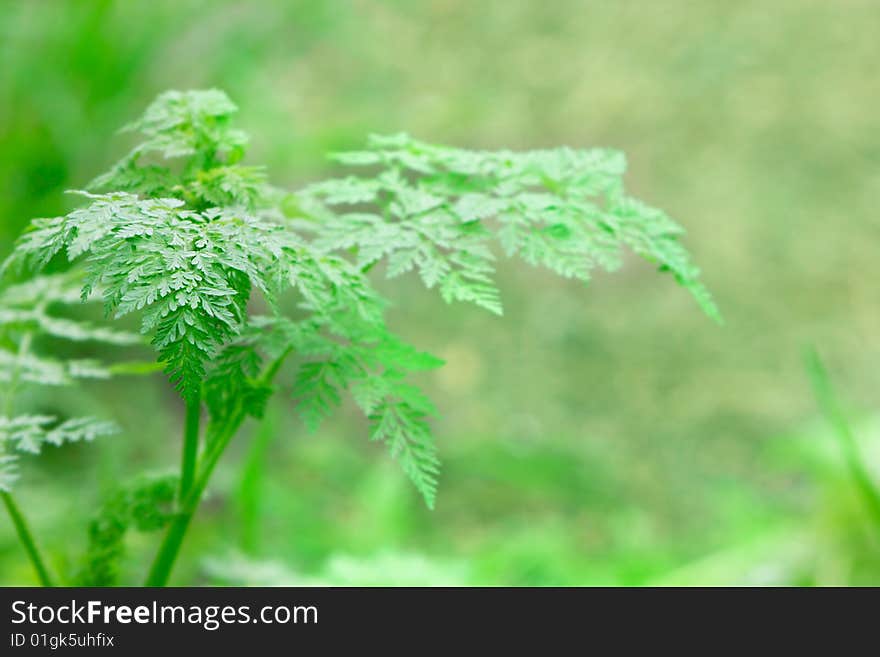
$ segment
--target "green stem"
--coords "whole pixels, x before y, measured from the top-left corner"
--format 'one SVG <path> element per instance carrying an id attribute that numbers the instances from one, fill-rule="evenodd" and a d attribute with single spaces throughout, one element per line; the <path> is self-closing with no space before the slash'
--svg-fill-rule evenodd
<path id="1" fill-rule="evenodd" d="M 15 528 L 19 540 L 26 552 L 36 572 L 42 586 L 53 586 L 52 581 L 25 517 L 9 491 L 2 491 L 2 498 L 6 509 Z M 29 331 L 22 336 L 11 378 L 7 387 L 3 404 L 3 413 L 7 418 L 11 418 L 14 405 L 15 395 L 20 384 L 21 364 L 24 357 L 29 353 L 33 338 L 33 333 Z M 42 304 L 36 307 L 36 312 L 41 312 L 45 309 Z"/>
<path id="2" fill-rule="evenodd" d="M 195 476 L 197 462 L 199 442 L 201 409 L 201 394 L 196 394 L 187 399 L 185 429 L 182 451 L 181 476 L 178 497 L 178 502 L 182 503 L 186 498 L 192 486 Z"/>
<path id="3" fill-rule="evenodd" d="M 240 427 L 246 416 L 239 409 L 223 426 L 208 431 L 208 448 L 202 457 L 199 469 L 199 475 L 182 501 L 180 511 L 175 517 L 168 529 L 144 585 L 150 587 L 164 587 L 167 583 L 193 516 L 198 507 L 211 476 L 225 449 Z"/>
<path id="4" fill-rule="evenodd" d="M 36 572 L 41 585 L 45 587 L 53 586 L 52 579 L 47 569 L 31 532 L 25 519 L 11 494 L 7 492 L 1 492 L 2 499 L 15 528 L 19 539 L 25 550 Z"/>
<path id="5" fill-rule="evenodd" d="M 198 464 L 197 476 L 180 504 L 180 510 L 172 522 L 167 531 L 145 582 L 146 587 L 163 587 L 167 584 L 193 516 L 197 510 L 215 468 L 227 447 L 247 417 L 244 411 L 239 404 L 221 425 L 209 425 L 206 436 L 206 447 Z M 262 386 L 270 385 L 291 350 L 287 350 L 268 367 L 256 384 Z"/>

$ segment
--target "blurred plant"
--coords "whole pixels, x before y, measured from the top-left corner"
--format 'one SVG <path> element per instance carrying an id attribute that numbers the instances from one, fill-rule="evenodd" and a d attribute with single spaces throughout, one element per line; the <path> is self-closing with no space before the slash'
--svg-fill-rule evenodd
<path id="1" fill-rule="evenodd" d="M 877 530 L 880 531 L 880 488 L 872 479 L 861 453 L 853 431 L 845 413 L 839 403 L 826 370 L 816 350 L 812 349 L 807 354 L 807 365 L 818 403 L 837 440 L 849 475 L 868 513 L 876 524 Z"/>
<path id="2" fill-rule="evenodd" d="M 61 446 L 66 443 L 89 441 L 118 432 L 115 423 L 90 417 L 60 418 L 48 415 L 16 414 L 16 398 L 22 386 L 71 386 L 83 379 L 108 379 L 114 375 L 137 369 L 125 364 L 107 365 L 94 360 L 60 360 L 38 353 L 34 343 L 42 337 L 78 342 L 88 341 L 103 344 L 129 347 L 143 342 L 140 336 L 95 326 L 57 314 L 59 308 L 80 303 L 81 279 L 75 274 L 36 277 L 23 284 L 9 287 L 0 294 L 0 386 L 3 392 L 3 405 L 0 414 L 0 495 L 41 582 L 48 586 L 52 579 L 26 521 L 13 496 L 13 488 L 18 476 L 18 460 L 21 453 L 39 454 L 44 445 Z"/>
<path id="3" fill-rule="evenodd" d="M 873 476 L 880 454 L 876 449 L 880 428 L 876 416 L 856 423 L 849 416 L 837 395 L 821 358 L 815 348 L 805 352 L 805 363 L 824 422 L 799 428 L 771 443 L 770 459 L 792 474 L 806 475 L 813 492 L 806 488 L 798 490 L 799 502 L 807 522 L 793 522 L 789 515 L 771 513 L 762 521 L 734 531 L 722 548 L 649 580 L 647 584 L 664 586 L 795 585 L 876 585 L 880 565 L 880 487 Z"/>
<path id="4" fill-rule="evenodd" d="M 443 362 L 408 345 L 388 329 L 383 316 L 387 303 L 367 279 L 367 272 L 383 259 L 390 277 L 416 269 L 427 287 L 437 287 L 446 301 L 469 301 L 498 314 L 502 312 L 489 241 L 497 237 L 506 253 L 587 282 L 592 268 L 617 269 L 625 247 L 673 274 L 712 318 L 721 318 L 678 239 L 682 231 L 667 215 L 627 196 L 622 185 L 625 157 L 615 151 L 562 149 L 521 153 L 468 151 L 424 144 L 403 135 L 370 138 L 367 150 L 336 155 L 341 163 L 371 168 L 371 175 L 328 180 L 291 195 L 269 185 L 264 169 L 240 164 L 248 137 L 230 125 L 236 107 L 220 90 L 163 93 L 129 129 L 143 133 L 144 141 L 80 195 L 88 204 L 65 216 L 34 220 L 5 266 L 39 271 L 64 250 L 69 261 L 84 260 L 83 299 L 100 291 L 108 314 L 118 317 L 137 312 L 162 365 L 186 404 L 180 475 L 172 511 L 143 519 L 126 501 L 109 503 L 92 530 L 93 571 L 83 581 L 112 582 L 120 542 L 128 525 L 169 526 L 145 583 L 159 587 L 167 582 L 190 523 L 220 457 L 248 417 L 261 418 L 281 366 L 295 354 L 302 358 L 293 387 L 297 408 L 312 430 L 339 404 L 347 390 L 370 421 L 370 439 L 385 443 L 431 508 L 434 503 L 439 465 L 428 420 L 436 411 L 425 395 L 406 380 L 407 373 L 438 367 Z M 299 295 L 297 310 L 283 314 L 279 297 L 289 290 Z M 257 290 L 271 311 L 267 316 L 254 314 L 249 303 Z M 167 504 L 167 485 L 159 487 L 156 503 Z M 207 409 L 207 427 L 202 431 L 202 412 Z"/>
<path id="5" fill-rule="evenodd" d="M 236 553 L 207 559 L 202 563 L 206 574 L 216 582 L 224 585 L 245 586 L 353 586 L 361 587 L 392 586 L 410 587 L 441 586 L 462 586 L 470 581 L 467 567 L 462 563 L 430 560 L 423 555 L 386 551 L 369 558 L 359 558 L 349 555 L 335 555 L 328 560 L 319 574 L 312 576 L 302 575 L 279 561 L 251 559 Z"/>

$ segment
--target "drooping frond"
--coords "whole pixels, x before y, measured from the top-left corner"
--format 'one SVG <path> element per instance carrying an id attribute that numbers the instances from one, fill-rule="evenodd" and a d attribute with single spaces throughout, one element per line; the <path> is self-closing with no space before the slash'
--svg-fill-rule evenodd
<path id="1" fill-rule="evenodd" d="M 106 364 L 93 359 L 62 359 L 42 353 L 37 347 L 37 341 L 48 337 L 55 341 L 86 342 L 115 347 L 126 347 L 141 344 L 143 339 L 138 335 L 111 329 L 64 315 L 65 307 L 81 303 L 82 274 L 77 272 L 44 276 L 37 276 L 23 283 L 0 290 L 0 391 L 8 409 L 12 409 L 18 389 L 23 386 L 70 386 L 83 379 L 110 379 L 121 364 Z M 79 418 L 57 418 L 53 416 L 20 414 L 0 417 L 0 489 L 9 491 L 17 476 L 17 461 L 21 453 L 39 454 L 45 444 L 57 446 L 73 442 L 88 441 L 117 432 L 115 423 L 89 417 Z M 131 363 L 122 363 L 121 367 L 132 367 Z"/>
<path id="2" fill-rule="evenodd" d="M 442 365 L 442 361 L 407 344 L 384 328 L 366 323 L 354 313 L 323 318 L 317 316 L 296 322 L 280 318 L 262 318 L 258 321 L 264 332 L 275 332 L 304 359 L 297 372 L 293 391 L 297 408 L 308 428 L 313 431 L 340 405 L 344 394 L 348 392 L 369 421 L 371 439 L 385 443 L 430 507 L 434 504 L 439 464 L 428 420 L 437 411 L 429 400 L 418 388 L 406 382 L 408 373 L 433 369 Z"/>
<path id="3" fill-rule="evenodd" d="M 401 135 L 371 137 L 366 150 L 337 154 L 336 159 L 343 164 L 367 168 L 369 174 L 319 182 L 300 193 L 302 208 L 316 217 L 317 243 L 329 249 L 356 249 L 359 264 L 366 267 L 385 258 L 389 277 L 416 269 L 427 287 L 438 287 L 445 300 L 470 301 L 500 315 L 502 305 L 492 278 L 494 268 L 491 242 L 497 240 L 508 257 L 516 254 L 532 265 L 546 267 L 563 276 L 588 281 L 594 268 L 614 270 L 620 266 L 624 250 L 630 250 L 672 273 L 677 281 L 689 290 L 710 317 L 721 319 L 717 309 L 679 239 L 683 230 L 664 213 L 626 195 L 622 179 L 627 165 L 622 153 L 605 149 L 577 150 L 566 148 L 522 152 L 506 151 L 471 151 L 429 144 Z"/>
<path id="4" fill-rule="evenodd" d="M 67 419 L 63 421 L 51 416 L 21 415 L 13 417 L 0 416 L 0 484 L 0 490 L 10 492 L 17 478 L 17 459 L 19 453 L 40 454 L 44 445 L 60 446 L 66 443 L 81 442 L 91 442 L 97 438 L 114 434 L 119 428 L 113 423 L 88 417 Z"/>

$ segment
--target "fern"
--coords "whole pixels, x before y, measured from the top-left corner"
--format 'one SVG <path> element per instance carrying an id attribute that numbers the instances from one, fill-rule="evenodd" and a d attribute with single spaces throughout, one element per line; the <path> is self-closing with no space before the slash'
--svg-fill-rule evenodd
<path id="1" fill-rule="evenodd" d="M 143 477 L 132 484 L 120 488 L 108 497 L 89 525 L 88 536 L 88 548 L 76 580 L 78 586 L 102 587 L 119 585 L 120 565 L 125 553 L 125 535 L 132 527 L 142 532 L 153 532 L 161 530 L 170 523 L 174 512 L 174 496 L 177 485 L 177 475 Z"/>
<path id="2" fill-rule="evenodd" d="M 4 394 L 4 409 L 0 415 L 0 491 L 11 492 L 18 475 L 18 459 L 21 454 L 39 454 L 45 445 L 60 446 L 66 443 L 89 441 L 118 432 L 115 423 L 90 417 L 59 418 L 54 416 L 26 414 L 14 414 L 16 396 L 22 386 L 72 386 L 80 379 L 107 379 L 114 374 L 115 365 L 107 365 L 94 360 L 59 360 L 38 352 L 34 346 L 41 338 L 122 346 L 132 346 L 142 341 L 138 335 L 113 330 L 63 316 L 59 310 L 79 302 L 82 283 L 76 274 L 36 277 L 25 283 L 8 287 L 0 293 L 0 386 Z"/>
<path id="3" fill-rule="evenodd" d="M 490 152 L 462 150 L 424 143 L 403 134 L 370 137 L 367 150 L 336 154 L 335 159 L 343 164 L 370 168 L 370 176 L 352 176 L 314 184 L 301 192 L 302 206 L 320 221 L 315 224 L 316 242 L 327 250 L 354 249 L 360 266 L 369 267 L 385 257 L 390 278 L 416 269 L 427 287 L 438 287 L 445 300 L 469 301 L 501 315 L 500 296 L 492 280 L 495 259 L 491 246 L 496 239 L 507 256 L 519 255 L 531 265 L 545 267 L 565 277 L 589 281 L 592 269 L 618 270 L 624 249 L 629 249 L 670 273 L 691 292 L 709 316 L 721 320 L 717 309 L 678 238 L 684 231 L 664 213 L 626 195 L 622 179 L 627 164 L 622 153 L 608 149 L 576 150 L 567 148 L 526 152 Z"/>
<path id="4" fill-rule="evenodd" d="M 164 584 L 188 524 L 217 460 L 246 417 L 260 417 L 285 359 L 300 360 L 292 385 L 293 402 L 309 428 L 314 429 L 350 396 L 368 420 L 370 439 L 384 443 L 430 507 L 434 505 L 439 465 L 429 420 L 436 412 L 432 403 L 408 378 L 411 373 L 441 366 L 441 361 L 408 345 L 384 322 L 387 303 L 367 275 L 381 261 L 389 278 L 413 271 L 448 302 L 464 300 L 501 315 L 502 298 L 494 280 L 496 251 L 586 282 L 596 268 L 616 270 L 629 250 L 671 273 L 714 319 L 721 317 L 679 240 L 683 230 L 662 212 L 628 196 L 623 187 L 624 156 L 612 150 L 471 151 L 432 145 L 401 135 L 371 137 L 365 150 L 337 154 L 335 160 L 362 173 L 314 183 L 292 194 L 270 186 L 265 169 L 241 164 L 249 138 L 231 124 L 237 107 L 219 90 L 162 93 L 127 130 L 141 133 L 143 141 L 84 191 L 75 192 L 84 205 L 64 216 L 34 220 L 4 267 L 11 271 L 38 271 L 62 256 L 86 270 L 81 298 L 101 294 L 108 314 L 118 318 L 136 313 L 162 367 L 188 405 L 177 512 L 147 582 Z M 13 366 L 21 377 L 56 383 L 112 371 L 96 363 L 64 363 L 0 352 L 0 369 Z M 11 308 L 8 321 L 28 323 L 51 335 L 124 344 L 133 337 L 35 315 Z M 50 440 L 40 419 L 22 423 L 26 445 L 39 445 Z M 203 405 L 209 422 L 202 441 L 200 424 Z M 251 314 L 258 296 L 269 313 Z M 279 299 L 297 298 L 293 309 Z"/>
<path id="5" fill-rule="evenodd" d="M 88 204 L 64 217 L 37 220 L 19 242 L 11 263 L 39 269 L 63 251 L 72 262 L 86 255 L 87 280 L 83 295 L 101 286 L 107 311 L 119 317 L 138 311 L 170 379 L 191 404 L 205 396 L 211 416 L 218 422 L 236 399 L 250 396 L 257 416 L 267 392 L 252 389 L 266 346 L 261 339 L 243 339 L 255 322 L 247 316 L 248 301 L 257 289 L 272 306 L 287 287 L 297 291 L 308 318 L 295 327 L 288 321 L 283 349 L 306 357 L 294 385 L 294 395 L 306 424 L 312 429 L 341 403 L 342 393 L 350 390 L 372 423 L 371 437 L 386 442 L 430 505 L 433 501 L 437 468 L 424 400 L 414 405 L 400 363 L 375 358 L 374 346 L 396 341 L 382 320 L 385 302 L 362 273 L 384 259 L 389 277 L 416 270 L 427 287 L 437 288 L 446 301 L 468 301 L 501 315 L 503 304 L 493 279 L 496 241 L 506 255 L 519 255 L 529 263 L 587 282 L 594 268 L 617 269 L 626 247 L 670 272 L 691 292 L 712 317 L 720 315 L 678 239 L 682 231 L 667 215 L 627 196 L 623 189 L 624 156 L 616 151 L 563 149 L 519 153 L 469 151 L 426 144 L 402 135 L 370 138 L 367 150 L 338 154 L 334 159 L 346 165 L 370 167 L 370 176 L 349 176 L 310 185 L 295 195 L 298 216 L 285 219 L 283 195 L 268 185 L 264 170 L 239 164 L 248 138 L 230 125 L 236 106 L 220 91 L 163 93 L 129 129 L 142 132 L 145 140 L 92 185 L 108 193 L 79 192 Z M 141 162 L 151 154 L 175 162 L 165 165 Z"/>

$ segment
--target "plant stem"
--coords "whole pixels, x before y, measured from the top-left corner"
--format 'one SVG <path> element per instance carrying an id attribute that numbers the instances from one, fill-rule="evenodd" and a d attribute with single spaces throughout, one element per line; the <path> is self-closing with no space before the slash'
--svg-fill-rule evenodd
<path id="1" fill-rule="evenodd" d="M 9 491 L 2 491 L 2 497 L 5 507 L 16 530 L 18 538 L 26 552 L 36 572 L 41 585 L 48 587 L 53 586 L 52 581 L 25 517 Z M 15 395 L 20 384 L 21 364 L 24 357 L 29 353 L 33 338 L 33 333 L 29 331 L 24 333 L 20 342 L 15 364 L 5 394 L 3 405 L 3 416 L 11 418 L 14 406 Z M 38 313 L 44 311 L 44 304 L 40 304 L 36 309 Z"/>
<path id="2" fill-rule="evenodd" d="M 146 587 L 164 587 L 167 583 L 193 516 L 198 507 L 215 468 L 225 450 L 242 425 L 247 415 L 239 403 L 223 423 L 218 425 L 210 424 L 206 433 L 205 450 L 198 464 L 198 474 L 180 504 L 180 510 L 167 530 L 145 582 Z M 287 350 L 268 367 L 258 381 L 256 385 L 265 386 L 270 385 L 291 350 Z"/>
<path id="3" fill-rule="evenodd" d="M 181 476 L 178 497 L 178 503 L 182 503 L 186 498 L 194 481 L 197 461 L 199 443 L 201 408 L 201 394 L 196 394 L 187 399 L 185 429 L 182 451 Z"/>
<path id="4" fill-rule="evenodd" d="M 192 518 L 197 509 L 214 469 L 225 449 L 244 421 L 246 415 L 238 409 L 222 426 L 208 432 L 208 447 L 201 460 L 198 478 L 193 483 L 181 505 L 181 509 L 172 522 L 164 538 L 145 583 L 148 587 L 161 587 L 166 585 Z"/>
<path id="5" fill-rule="evenodd" d="M 4 491 L 0 495 L 16 530 L 19 539 L 26 551 L 42 586 L 49 587 L 53 586 L 52 579 L 47 569 L 31 532 L 25 519 L 11 494 Z"/>

